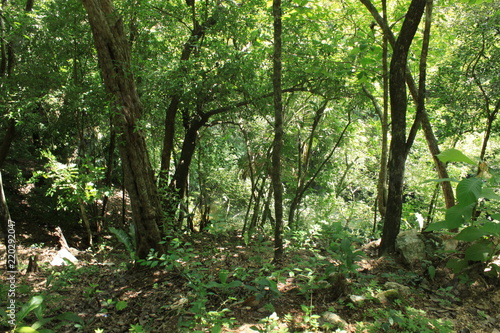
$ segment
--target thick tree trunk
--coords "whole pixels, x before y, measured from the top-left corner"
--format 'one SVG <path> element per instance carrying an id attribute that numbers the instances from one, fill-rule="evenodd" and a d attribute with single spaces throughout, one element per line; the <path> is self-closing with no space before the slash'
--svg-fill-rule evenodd
<path id="1" fill-rule="evenodd" d="M 82 0 L 87 11 L 89 20 L 92 30 L 102 75 L 107 91 L 113 96 L 116 107 L 116 111 L 113 121 L 120 140 L 118 145 L 120 153 L 124 174 L 125 187 L 130 197 L 134 222 L 136 227 L 137 255 L 141 258 L 146 257 L 151 247 L 163 253 L 164 249 L 160 243 L 162 239 L 162 234 L 159 227 L 162 221 L 162 212 L 153 171 L 149 158 L 144 136 L 137 123 L 142 115 L 142 108 L 131 69 L 131 62 L 130 45 L 125 34 L 122 19 L 114 8 L 111 0 Z"/>
<path id="2" fill-rule="evenodd" d="M 389 184 L 387 206 L 380 249 L 380 254 L 393 253 L 395 250 L 396 238 L 399 232 L 401 219 L 402 207 L 402 196 L 405 166 L 407 155 L 409 149 L 406 139 L 406 115 L 407 111 L 406 76 L 407 60 L 408 52 L 422 16 L 427 0 L 412 0 L 404 21 L 398 38 L 393 49 L 393 54 L 390 65 L 390 85 L 391 109 L 392 124 L 391 125 L 391 134 L 390 155 L 388 168 L 389 180 Z"/>
<path id="3" fill-rule="evenodd" d="M 281 0 L 273 0 L 274 34 L 273 71 L 274 113 L 275 118 L 274 129 L 274 139 L 272 157 L 272 170 L 271 174 L 274 194 L 275 221 L 274 244 L 274 262 L 280 262 L 283 255 L 283 188 L 281 182 L 281 156 L 283 144 L 283 121 L 282 82 L 282 15 Z"/>

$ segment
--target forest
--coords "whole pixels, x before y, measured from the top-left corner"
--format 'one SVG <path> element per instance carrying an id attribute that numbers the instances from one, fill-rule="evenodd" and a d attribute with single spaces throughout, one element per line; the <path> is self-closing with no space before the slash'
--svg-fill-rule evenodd
<path id="1" fill-rule="evenodd" d="M 500 122 L 500 2 L 491 0 L 98 0 L 0 0 L 0 276 L 0 332 L 168 332 L 459 332 L 500 333 Z"/>

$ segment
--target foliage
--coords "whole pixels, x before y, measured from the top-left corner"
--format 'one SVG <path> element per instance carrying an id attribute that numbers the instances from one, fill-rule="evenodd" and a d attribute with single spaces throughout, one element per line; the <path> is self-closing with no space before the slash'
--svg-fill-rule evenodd
<path id="1" fill-rule="evenodd" d="M 58 201 L 57 209 L 67 210 L 74 206 L 78 205 L 80 201 L 88 203 L 93 202 L 104 193 L 104 189 L 97 186 L 104 176 L 104 169 L 95 167 L 91 164 L 84 163 L 79 167 L 75 164 L 65 164 L 58 162 L 55 156 L 49 151 L 44 151 L 41 156 L 47 160 L 45 166 L 46 170 L 35 172 L 33 180 L 40 177 L 52 180 L 52 185 L 47 191 L 47 195 L 56 197 Z"/>
<path id="2" fill-rule="evenodd" d="M 190 242 L 184 242 L 178 238 L 173 238 L 170 242 L 164 241 L 168 246 L 167 253 L 160 255 L 152 249 L 146 259 L 140 259 L 137 261 L 139 264 L 150 268 L 161 267 L 168 271 L 175 271 L 188 274 L 190 269 L 189 265 L 193 265 L 192 260 L 194 258 L 193 249 Z"/>
<path id="3" fill-rule="evenodd" d="M 383 31 L 358 1 L 295 0 L 283 3 L 283 71 L 284 143 L 282 161 L 285 211 L 297 213 L 284 232 L 287 251 L 308 250 L 307 260 L 298 255 L 292 267 L 280 268 L 269 264 L 266 254 L 272 250 L 270 231 L 274 228 L 273 192 L 270 186 L 271 139 L 273 130 L 271 83 L 272 20 L 268 2 L 259 0 L 239 1 L 114 1 L 126 29 L 132 50 L 131 69 L 144 109 L 133 129 L 143 131 L 154 171 L 159 171 L 167 129 L 165 110 L 177 108 L 171 124 L 174 138 L 168 180 L 186 165 L 185 146 L 193 147 L 192 163 L 186 170 L 186 196 L 179 210 L 181 222 L 164 242 L 166 253 L 152 252 L 137 264 L 153 269 L 163 269 L 183 281 L 189 306 L 179 309 L 179 326 L 187 331 L 220 331 L 234 322 L 228 305 L 251 295 L 268 302 L 283 296 L 278 288 L 285 278 L 296 278 L 303 297 L 322 290 L 332 275 L 359 279 L 357 263 L 362 257 L 357 245 L 378 237 L 381 217 L 377 212 L 377 175 L 381 167 L 382 115 L 375 105 L 384 103 L 382 61 Z M 16 134 L 5 167 L 14 179 L 6 192 L 16 211 L 44 226 L 71 220 L 61 216 L 54 220 L 54 208 L 84 214 L 86 208 L 103 204 L 102 216 L 110 187 L 117 190 L 124 184 L 117 150 L 124 145 L 124 137 L 114 135 L 118 129 L 117 111 L 105 92 L 85 11 L 80 2 L 35 1 L 31 11 L 25 11 L 22 2 L 8 1 L 2 5 L 0 19 L 0 126 L 4 129 L 14 122 Z M 432 45 L 429 51 L 426 109 L 440 147 L 457 147 L 473 156 L 480 156 L 478 143 L 491 125 L 491 137 L 485 157 L 493 166 L 500 151 L 498 113 L 499 63 L 498 32 L 500 7 L 497 2 L 477 0 L 438 3 L 434 11 Z M 456 181 L 457 206 L 446 210 L 434 182 L 423 181 L 437 176 L 424 136 L 418 135 L 408 158 L 402 212 L 402 228 L 416 228 L 421 220 L 434 221 L 427 230 L 456 230 L 451 236 L 467 245 L 462 254 L 452 253 L 448 266 L 459 272 L 475 263 L 493 275 L 500 273 L 492 260 L 500 250 L 498 172 L 451 148 L 438 155 Z M 208 242 L 206 252 L 199 254 L 194 245 L 198 234 L 224 239 L 238 235 L 243 228 L 246 249 L 251 249 L 250 268 L 242 265 L 234 270 L 224 266 L 214 274 L 209 267 L 220 263 L 199 258 L 217 251 L 217 244 Z M 372 330 L 429 330 L 414 310 L 379 312 Z M 85 274 L 97 274 L 93 268 L 78 268 L 71 263 L 62 269 L 53 269 L 45 284 L 54 291 L 70 289 Z M 123 245 L 131 261 L 136 261 L 136 231 L 133 222 L 127 231 L 113 219 L 107 229 Z M 397 32 L 409 1 L 388 2 L 387 20 Z M 382 278 L 409 284 L 419 285 L 426 276 L 397 270 L 383 273 Z M 287 331 L 279 325 L 285 320 L 274 313 L 262 321 L 259 330 Z M 310 330 L 318 330 L 314 305 L 300 305 Z M 416 71 L 421 38 L 416 37 L 408 60 L 410 72 Z M 39 314 L 46 300 L 34 299 L 24 320 Z M 106 309 L 130 310 L 126 302 L 107 297 Z M 422 263 L 432 281 L 440 278 L 434 262 Z M 84 289 L 84 297 L 90 299 L 101 291 L 93 282 Z M 186 136 L 191 127 L 203 121 L 193 137 Z M 146 331 L 141 325 L 131 325 L 130 331 Z M 408 117 L 416 117 L 414 108 L 409 102 Z M 449 297 L 450 290 L 442 289 L 436 294 Z M 348 122 L 349 126 L 341 140 L 337 140 Z M 373 100 L 362 93 L 365 89 L 372 94 Z"/>
<path id="4" fill-rule="evenodd" d="M 496 191 L 500 181 L 499 175 L 493 170 L 489 169 L 486 163 L 482 162 L 477 164 L 461 152 L 455 149 L 445 151 L 438 156 L 443 162 L 460 162 L 469 164 L 478 168 L 477 176 L 460 180 L 456 188 L 456 192 L 458 203 L 447 210 L 445 220 L 434 224 L 428 227 L 429 231 L 445 228 L 449 230 L 459 229 L 461 231 L 453 237 L 468 244 L 461 259 L 452 258 L 448 263 L 448 267 L 452 268 L 455 272 L 459 272 L 468 267 L 470 261 L 483 263 L 492 276 L 497 276 L 500 271 L 499 266 L 491 262 L 500 249 L 500 214 L 488 214 L 489 210 L 499 208 L 496 204 L 500 198 Z"/>
<path id="5" fill-rule="evenodd" d="M 99 270 L 98 266 L 78 267 L 75 264 L 68 260 L 65 265 L 61 266 L 60 268 L 56 268 L 52 269 L 49 275 L 46 280 L 45 287 L 47 288 L 51 287 L 52 290 L 57 291 L 66 289 L 79 282 L 81 277 L 87 275 L 92 274 L 96 274 Z"/>
<path id="6" fill-rule="evenodd" d="M 34 333 L 38 332 L 43 333 L 48 333 L 57 332 L 62 327 L 72 323 L 83 324 L 83 320 L 75 314 L 70 312 L 66 312 L 55 316 L 49 317 L 45 316 L 45 296 L 33 296 L 27 303 L 22 306 L 20 311 L 16 315 L 17 324 L 14 331 L 22 333 Z M 31 312 L 35 315 L 37 320 L 29 326 L 24 325 L 22 324 Z M 51 324 L 54 329 L 46 329 L 42 328 L 53 321 L 57 321 L 57 325 Z"/>
<path id="7" fill-rule="evenodd" d="M 124 245 L 131 260 L 134 261 L 136 260 L 136 241 L 135 228 L 134 224 L 130 224 L 128 233 L 125 230 L 112 227 L 108 229 L 114 234 L 120 243 Z"/>
<path id="8" fill-rule="evenodd" d="M 421 332 L 432 333 L 437 332 L 441 333 L 454 332 L 451 322 L 438 319 L 430 319 L 425 316 L 425 312 L 411 307 L 408 307 L 403 310 L 397 310 L 391 309 L 388 311 L 385 309 L 374 309 L 368 310 L 375 321 L 373 324 L 367 326 L 368 332 L 403 332 L 414 333 Z"/>

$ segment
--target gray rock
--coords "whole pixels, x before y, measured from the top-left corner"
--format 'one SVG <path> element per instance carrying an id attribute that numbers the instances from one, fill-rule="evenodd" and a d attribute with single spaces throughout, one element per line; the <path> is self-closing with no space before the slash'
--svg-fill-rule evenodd
<path id="1" fill-rule="evenodd" d="M 327 311 L 323 313 L 322 318 L 324 321 L 333 325 L 338 328 L 342 328 L 348 325 L 348 323 L 338 315 L 332 312 Z"/>
<path id="2" fill-rule="evenodd" d="M 409 264 L 413 264 L 417 262 L 426 258 L 426 247 L 424 242 L 420 236 L 420 233 L 416 230 L 409 230 L 400 233 L 396 240 L 396 248 L 401 254 L 404 260 Z"/>
<path id="3" fill-rule="evenodd" d="M 350 298 L 353 303 L 359 303 L 364 301 L 367 300 L 367 297 L 363 296 L 354 295 L 350 295 Z"/>
<path id="4" fill-rule="evenodd" d="M 394 282 L 386 282 L 383 286 L 387 289 L 394 289 L 398 290 L 398 292 L 404 295 L 409 295 L 411 291 L 412 290 L 408 287 L 398 283 Z"/>

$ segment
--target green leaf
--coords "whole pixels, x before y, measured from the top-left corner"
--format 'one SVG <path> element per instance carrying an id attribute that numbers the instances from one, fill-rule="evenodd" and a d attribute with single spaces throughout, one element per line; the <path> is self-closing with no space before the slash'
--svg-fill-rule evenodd
<path id="1" fill-rule="evenodd" d="M 496 222 L 488 221 L 484 221 L 483 225 L 481 227 L 482 230 L 484 231 L 485 235 L 491 235 L 496 237 L 500 237 L 500 223 Z"/>
<path id="2" fill-rule="evenodd" d="M 431 279 L 432 280 L 434 280 L 436 272 L 436 268 L 432 265 L 428 267 L 428 272 Z"/>
<path id="3" fill-rule="evenodd" d="M 72 312 L 66 312 L 57 316 L 57 320 L 58 319 L 62 321 L 76 322 L 77 323 L 83 324 L 83 319 L 76 314 Z"/>
<path id="4" fill-rule="evenodd" d="M 222 284 L 226 284 L 227 283 L 227 279 L 229 275 L 229 271 L 225 270 L 221 270 L 219 273 L 219 277 L 220 281 Z"/>
<path id="5" fill-rule="evenodd" d="M 462 230 L 459 234 L 455 236 L 455 239 L 460 240 L 462 240 L 470 242 L 477 240 L 485 236 L 485 233 L 483 229 L 475 226 L 471 226 Z"/>
<path id="6" fill-rule="evenodd" d="M 39 331 L 41 333 L 44 331 L 46 331 L 46 329 L 39 329 L 41 328 L 48 323 L 54 320 L 56 318 L 52 317 L 48 317 L 50 318 L 44 318 L 40 320 L 37 321 L 31 325 L 31 329 L 32 328 Z"/>
<path id="7" fill-rule="evenodd" d="M 126 308 L 128 305 L 126 301 L 118 301 L 115 306 L 115 308 L 119 311 L 120 311 Z"/>
<path id="8" fill-rule="evenodd" d="M 483 198 L 493 200 L 500 200 L 500 195 L 499 195 L 495 192 L 493 188 L 489 187 L 487 187 L 482 189 L 481 198 Z"/>
<path id="9" fill-rule="evenodd" d="M 219 283 L 214 281 L 211 281 L 204 286 L 207 288 L 219 288 L 223 285 Z"/>
<path id="10" fill-rule="evenodd" d="M 491 218 L 495 220 L 500 221 L 500 213 L 496 213 L 498 214 L 491 214 Z"/>
<path id="11" fill-rule="evenodd" d="M 471 245 L 470 247 L 466 249 L 465 254 L 465 259 L 468 260 L 485 262 L 489 260 L 491 256 L 493 251 L 493 247 L 490 241 L 485 240 Z"/>
<path id="12" fill-rule="evenodd" d="M 17 314 L 17 319 L 18 321 L 22 321 L 29 313 L 37 308 L 42 304 L 44 300 L 43 296 L 33 296 L 27 304 L 25 304 Z"/>
<path id="13" fill-rule="evenodd" d="M 460 205 L 467 205 L 471 204 L 476 203 L 480 196 L 481 198 L 483 181 L 481 179 L 473 177 L 474 178 L 467 178 L 462 180 L 458 185 L 456 191 L 457 199 Z"/>
<path id="14" fill-rule="evenodd" d="M 129 253 L 130 254 L 134 253 L 135 255 L 135 247 L 134 242 L 131 235 L 130 235 L 122 229 L 118 229 L 113 227 L 109 227 L 109 229 L 117 238 L 126 248 Z M 130 231 L 134 230 L 136 229 L 130 229 L 132 230 Z"/>
<path id="15" fill-rule="evenodd" d="M 14 331 L 16 332 L 23 333 L 38 333 L 38 331 L 30 327 L 26 326 L 18 328 Z"/>
<path id="16" fill-rule="evenodd" d="M 467 267 L 468 267 L 468 265 L 467 260 L 462 259 L 458 259 L 452 258 L 447 262 L 446 267 L 452 269 L 454 273 L 458 273 Z"/>
<path id="17" fill-rule="evenodd" d="M 244 284 L 240 281 L 238 280 L 234 280 L 236 281 L 233 281 L 228 284 L 227 285 L 228 288 L 239 287 L 243 285 Z"/>
<path id="18" fill-rule="evenodd" d="M 425 231 L 429 232 L 432 231 L 436 231 L 444 229 L 449 229 L 448 227 L 448 223 L 445 221 L 441 221 L 430 224 L 425 230 Z M 451 229 L 453 229 L 452 227 Z"/>
<path id="19" fill-rule="evenodd" d="M 437 156 L 443 163 L 452 162 L 462 162 L 467 163 L 473 165 L 477 165 L 475 162 L 458 150 L 453 148 L 444 151 L 437 155 Z"/>
<path id="20" fill-rule="evenodd" d="M 445 220 L 447 229 L 452 229 L 459 228 L 465 221 L 470 219 L 474 205 L 474 204 L 469 205 L 465 206 L 460 204 L 458 204 L 446 210 Z"/>
<path id="21" fill-rule="evenodd" d="M 222 332 L 222 328 L 221 325 L 216 325 L 209 331 L 212 333 L 220 333 Z"/>

